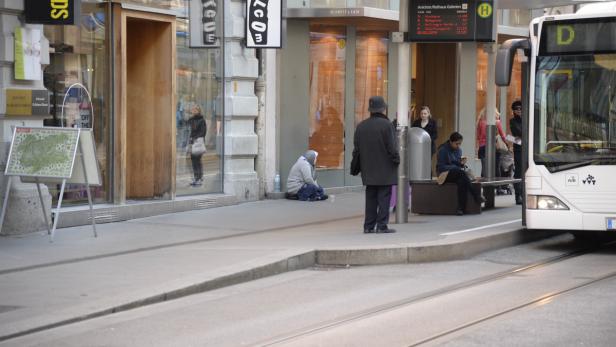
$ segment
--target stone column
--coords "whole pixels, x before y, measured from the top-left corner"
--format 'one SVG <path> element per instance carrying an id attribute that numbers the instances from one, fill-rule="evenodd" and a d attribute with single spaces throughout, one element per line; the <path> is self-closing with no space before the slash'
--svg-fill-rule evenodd
<path id="1" fill-rule="evenodd" d="M 41 116 L 15 116 L 6 114 L 6 89 L 45 89 L 42 78 L 36 81 L 15 80 L 14 65 L 14 34 L 15 28 L 20 26 L 43 31 L 43 25 L 27 25 L 19 20 L 24 8 L 24 0 L 0 0 L 0 26 L 1 30 L 0 41 L 0 173 L 0 205 L 4 200 L 7 178 L 3 175 L 5 168 L 14 126 L 42 126 L 43 122 Z M 46 228 L 39 197 L 35 184 L 22 183 L 18 177 L 11 177 L 12 185 L 5 218 L 0 234 L 19 234 L 47 229 Z M 41 65 L 49 65 L 49 42 L 41 36 Z M 41 185 L 43 198 L 47 211 L 50 211 L 51 203 L 51 197 L 45 185 Z"/>
<path id="2" fill-rule="evenodd" d="M 258 76 L 258 62 L 255 56 L 255 50 L 245 48 L 244 38 L 245 32 L 244 27 L 245 23 L 244 14 L 245 2 L 240 0 L 225 0 L 225 15 L 224 19 L 225 31 L 225 86 L 224 95 L 219 95 L 224 101 L 225 115 L 218 115 L 224 122 L 225 129 L 224 148 L 224 193 L 236 195 L 240 200 L 257 200 L 259 196 L 259 184 L 254 161 L 258 151 L 258 140 L 255 131 L 255 120 L 258 114 L 258 99 L 255 93 L 255 82 Z"/>
<path id="3" fill-rule="evenodd" d="M 475 158 L 476 121 L 477 79 L 477 44 L 473 42 L 458 43 L 458 73 L 457 120 L 457 129 L 464 137 L 462 148 L 463 154 L 469 157 L 468 165 L 477 176 L 481 171 L 481 162 Z M 446 138 L 448 139 L 449 134 L 445 134 Z"/>

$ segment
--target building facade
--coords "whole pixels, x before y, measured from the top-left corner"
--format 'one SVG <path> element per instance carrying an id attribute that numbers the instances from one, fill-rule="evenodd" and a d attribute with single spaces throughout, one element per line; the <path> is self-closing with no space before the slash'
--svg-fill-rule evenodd
<path id="1" fill-rule="evenodd" d="M 245 0 L 217 1 L 216 44 L 209 47 L 195 47 L 190 40 L 190 2 L 202 5 L 201 1 L 167 0 L 80 0 L 81 13 L 72 25 L 29 24 L 24 21 L 24 0 L 0 0 L 3 48 L 0 113 L 4 164 L 14 125 L 84 127 L 93 128 L 96 145 L 96 157 L 104 184 L 92 188 L 99 223 L 261 199 L 275 190 L 274 177 L 280 175 L 283 191 L 288 171 L 299 155 L 309 148 L 319 151 L 318 180 L 325 187 L 360 187 L 361 179 L 348 175 L 355 125 L 368 116 L 367 101 L 371 95 L 381 95 L 389 102 L 389 118 L 394 121 L 398 78 L 411 78 L 409 117 L 415 118 L 420 105 L 429 106 L 438 125 L 439 143 L 444 142 L 454 129 L 465 134 L 464 152 L 473 153 L 476 117 L 485 106 L 487 59 L 481 43 L 424 43 L 411 45 L 411 76 L 398 76 L 397 44 L 391 42 L 391 33 L 398 30 L 399 2 L 391 0 L 288 0 L 284 12 L 282 49 L 250 49 L 245 47 Z M 35 186 L 14 180 L 2 233 L 24 232 L 45 229 Z M 14 45 L 17 28 L 40 33 L 39 78 L 16 79 Z M 185 149 L 190 135 L 189 120 L 196 105 L 208 125 L 205 140 L 207 151 L 199 160 L 204 172 L 202 184 L 193 184 L 193 162 Z M 15 115 L 7 111 L 7 90 L 45 90 L 49 96 L 48 114 Z M 87 201 L 84 186 L 67 185 L 59 226 L 87 224 Z M 526 23 L 544 11 L 499 10 L 499 40 L 527 35 Z M 512 87 L 499 90 L 501 114 L 508 114 L 508 104 L 521 96 L 519 68 Z M 50 183 L 44 192 L 46 204 L 55 204 L 59 197 L 59 186 Z"/>
<path id="2" fill-rule="evenodd" d="M 280 170 L 283 182 L 296 159 L 309 147 L 319 152 L 317 167 L 318 182 L 325 187 L 360 186 L 362 180 L 349 174 L 354 130 L 359 122 L 369 116 L 367 109 L 368 98 L 373 95 L 383 96 L 389 105 L 388 115 L 391 121 L 397 118 L 398 78 L 407 78 L 398 74 L 398 45 L 390 41 L 391 33 L 399 30 L 399 1 L 354 1 L 350 8 L 345 1 L 289 1 L 287 12 L 287 41 L 279 55 L 280 71 L 280 129 L 279 150 Z M 452 131 L 460 131 L 465 135 L 464 150 L 471 158 L 478 151 L 475 145 L 476 117 L 485 109 L 487 85 L 487 62 L 486 45 L 474 42 L 452 43 L 411 43 L 410 62 L 411 81 L 409 118 L 411 122 L 416 119 L 422 106 L 428 106 L 438 126 L 437 144 L 445 142 Z M 527 24 L 534 14 L 528 10 L 499 10 L 498 42 L 515 37 L 522 37 L 528 34 Z M 513 100 L 522 98 L 520 62 L 517 62 L 511 87 L 498 89 L 497 101 L 502 114 L 510 116 L 509 106 Z M 470 163 L 479 171 L 480 160 Z"/>
<path id="3" fill-rule="evenodd" d="M 254 49 L 243 48 L 243 1 L 219 1 L 215 33 L 218 43 L 210 47 L 191 47 L 189 36 L 190 2 L 178 0 L 133 0 L 113 1 L 75 0 L 80 9 L 71 25 L 26 23 L 25 0 L 0 2 L 0 20 L 3 29 L 2 102 L 0 108 L 0 123 L 3 129 L 4 163 L 14 126 L 56 126 L 92 128 L 96 147 L 96 158 L 102 177 L 102 186 L 91 187 L 98 221 L 110 221 L 259 199 L 259 183 L 255 169 L 258 142 L 255 127 L 259 103 L 254 89 L 259 69 Z M 8 203 L 4 234 L 44 229 L 44 224 L 35 185 L 20 182 L 18 177 L 13 177 L 13 186 Z M 7 106 L 7 93 L 14 89 L 48 91 L 50 108 L 46 114 L 16 115 Z M 14 44 L 17 31 L 37 35 L 33 41 L 39 46 L 36 77 L 20 78 L 16 73 Z M 88 205 L 85 186 L 67 184 L 59 226 L 88 223 L 79 213 Z M 196 163 L 187 151 L 191 130 L 190 119 L 199 110 L 204 118 L 207 128 L 205 140 L 207 151 Z M 59 196 L 59 184 L 48 184 L 44 199 L 55 206 Z M 195 163 L 204 169 L 202 182 L 194 182 Z M 37 220 L 36 226 L 22 223 L 30 219 Z M 25 210 L 31 218 L 24 218 Z M 27 201 L 31 207 L 22 206 Z"/>

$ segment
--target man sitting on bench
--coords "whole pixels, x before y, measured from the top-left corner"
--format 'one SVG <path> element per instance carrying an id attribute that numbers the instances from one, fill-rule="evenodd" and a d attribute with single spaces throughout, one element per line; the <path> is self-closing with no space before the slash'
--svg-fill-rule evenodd
<path id="1" fill-rule="evenodd" d="M 458 132 L 454 132 L 449 136 L 449 141 L 441 145 L 437 153 L 437 164 L 436 166 L 439 184 L 448 183 L 456 183 L 458 195 L 457 200 L 458 198 L 456 214 L 461 215 L 465 214 L 467 195 L 470 192 L 477 203 L 480 204 L 485 201 L 477 191 L 471 189 L 471 182 L 465 170 L 467 158 L 462 156 L 461 145 L 464 137 Z"/>

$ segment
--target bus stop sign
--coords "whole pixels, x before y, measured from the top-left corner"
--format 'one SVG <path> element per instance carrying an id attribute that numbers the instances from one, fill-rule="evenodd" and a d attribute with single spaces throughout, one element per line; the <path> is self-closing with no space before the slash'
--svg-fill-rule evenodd
<path id="1" fill-rule="evenodd" d="M 494 22 L 496 17 L 493 0 L 414 0 L 409 5 L 409 31 L 406 36 L 406 41 L 415 42 L 495 42 L 496 36 L 496 26 Z"/>

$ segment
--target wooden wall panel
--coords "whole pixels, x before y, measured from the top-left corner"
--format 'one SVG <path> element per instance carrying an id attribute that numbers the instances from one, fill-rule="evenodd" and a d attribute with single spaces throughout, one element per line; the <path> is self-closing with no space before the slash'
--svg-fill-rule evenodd
<path id="1" fill-rule="evenodd" d="M 417 116 L 419 108 L 423 105 L 429 106 L 432 114 L 439 124 L 438 133 L 437 146 L 446 141 L 451 133 L 456 130 L 455 108 L 456 92 L 456 56 L 457 52 L 455 44 L 419 44 L 417 54 L 417 73 L 415 89 L 417 101 Z"/>
<path id="2" fill-rule="evenodd" d="M 176 171 L 171 169 L 175 163 L 173 155 L 175 151 L 175 142 L 174 138 L 175 132 L 175 117 L 173 97 L 176 93 L 171 83 L 176 80 L 173 71 L 175 66 L 172 57 L 172 52 L 176 47 L 169 42 L 174 35 L 170 24 L 166 23 L 160 23 L 156 23 L 152 31 L 155 35 L 156 39 L 154 43 L 154 63 L 156 68 L 149 73 L 153 73 L 152 95 L 155 107 L 153 128 L 154 140 L 153 144 L 154 154 L 154 196 L 164 196 L 171 191 L 171 184 Z"/>
<path id="3" fill-rule="evenodd" d="M 139 21 L 129 18 L 127 22 L 127 87 L 126 94 L 127 106 L 126 123 L 128 136 L 127 141 L 127 198 L 146 198 L 154 196 L 154 150 L 154 124 L 156 117 L 156 104 L 152 90 L 154 86 L 155 57 L 156 53 L 155 45 L 156 35 L 152 32 L 155 27 L 151 22 Z"/>
<path id="4" fill-rule="evenodd" d="M 114 78 L 112 82 L 114 84 L 113 93 L 113 101 L 114 127 L 113 131 L 114 135 L 113 152 L 114 152 L 113 183 L 113 200 L 115 204 L 124 204 L 126 200 L 126 147 L 125 100 L 126 96 L 124 93 L 126 86 L 126 76 L 125 69 L 121 68 L 126 66 L 126 55 L 124 50 L 126 38 L 126 30 L 122 30 L 125 26 L 120 4 L 113 4 L 113 10 L 114 16 L 117 20 L 113 21 L 114 30 L 113 31 L 117 36 L 112 39 L 114 48 L 113 59 L 113 63 L 114 67 L 113 72 Z"/>
<path id="5" fill-rule="evenodd" d="M 174 20 L 170 18 L 160 18 L 156 15 L 123 13 L 124 23 L 122 37 L 125 38 L 122 45 L 123 71 L 123 91 L 121 105 L 120 123 L 125 126 L 125 139 L 121 140 L 125 144 L 122 149 L 125 153 L 125 197 L 131 199 L 171 198 L 174 185 L 175 159 L 175 131 L 174 114 L 175 78 L 174 74 L 175 60 Z"/>

